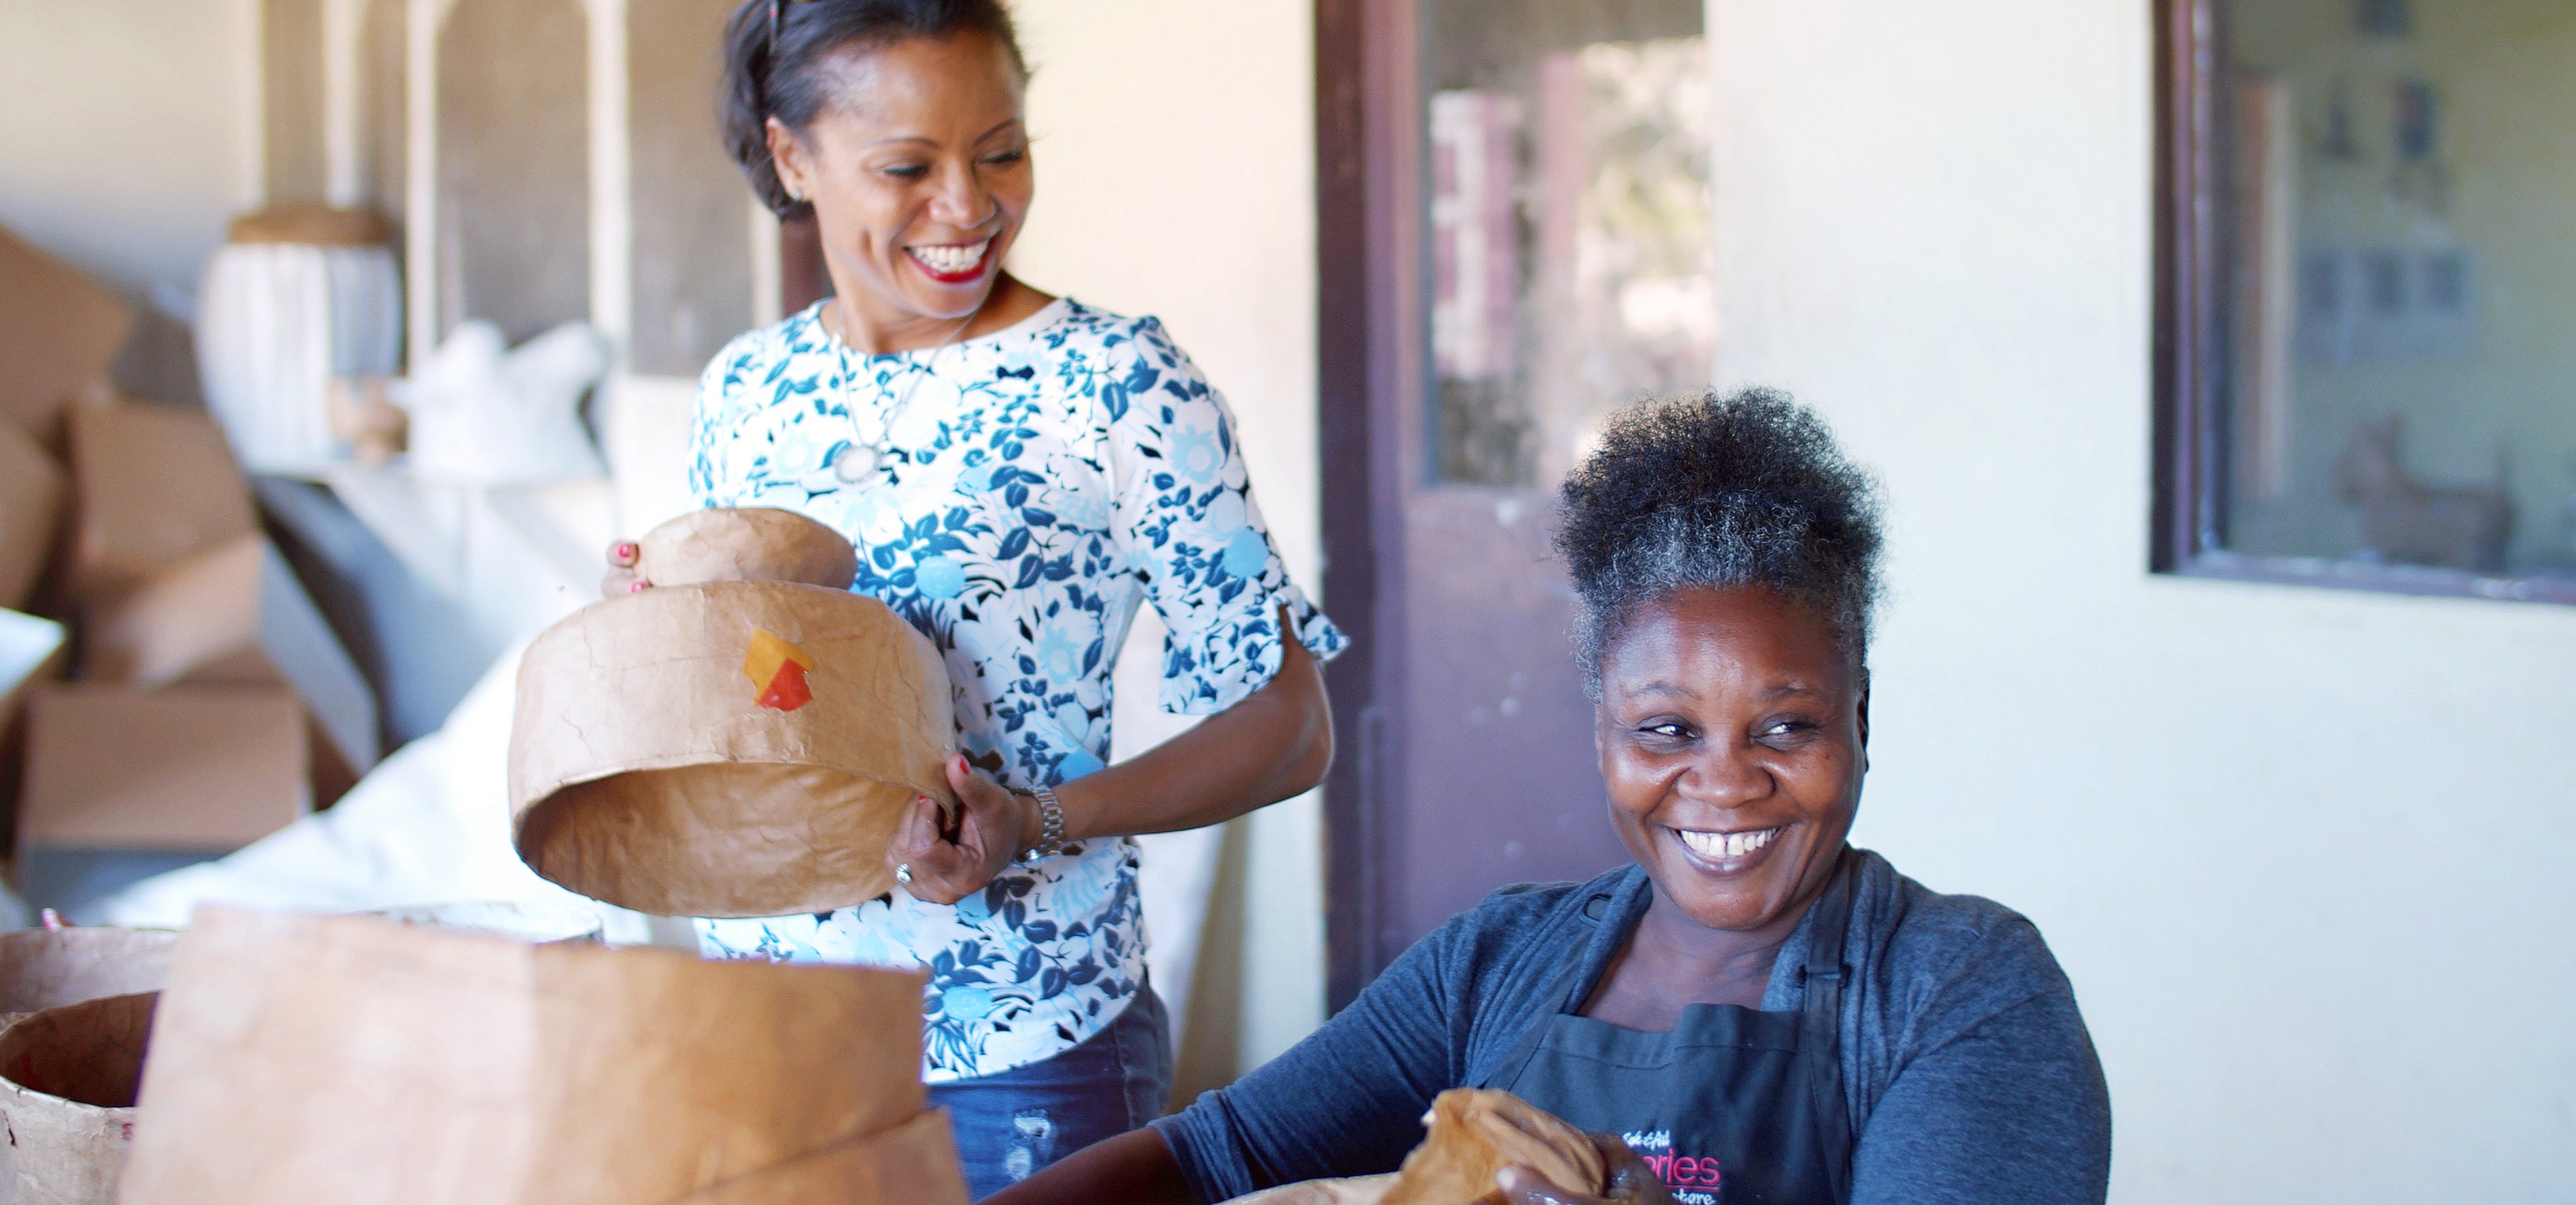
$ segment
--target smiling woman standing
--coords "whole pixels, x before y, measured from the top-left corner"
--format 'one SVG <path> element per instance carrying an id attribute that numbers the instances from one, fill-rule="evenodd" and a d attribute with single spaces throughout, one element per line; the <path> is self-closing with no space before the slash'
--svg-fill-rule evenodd
<path id="1" fill-rule="evenodd" d="M 1153 319 L 1128 319 L 1037 291 L 1002 269 L 1035 191 L 1022 105 L 1027 69 L 999 0 L 750 0 L 727 27 L 724 129 L 755 190 L 779 215 L 815 217 L 835 297 L 727 346 L 704 373 L 690 481 L 703 506 L 783 506 L 837 527 L 860 552 L 856 590 L 882 599 L 935 642 L 950 669 L 963 754 L 948 770 L 964 810 L 952 820 L 921 799 L 888 854 L 900 886 L 887 897 L 823 915 L 697 922 L 709 956 L 921 966 L 927 969 L 925 1077 L 954 1117 L 971 1187 L 982 1197 L 1064 1154 L 1157 1117 L 1170 1088 L 1169 1026 L 1146 978 L 1132 835 L 1207 826 L 1310 789 L 1330 762 L 1332 734 L 1317 661 L 1339 651 L 1343 638 L 1288 579 L 1252 497 L 1227 406 Z M 1145 755 L 1108 768 L 1111 665 L 1140 606 L 1151 604 L 1167 625 L 1160 703 L 1209 720 Z M 605 591 L 643 590 L 631 544 L 617 545 Z"/>
<path id="2" fill-rule="evenodd" d="M 1795 1205 L 2072 1205 L 2105 1199 L 2110 1151 L 2107 1089 L 2068 981 L 2030 921 L 1984 898 L 1934 893 L 1848 841 L 1867 766 L 1871 690 L 1867 656 L 1881 535 L 1873 487 L 1813 415 L 1775 394 L 1648 403 L 1613 418 L 1599 451 L 1566 481 L 1558 545 L 1581 602 L 1578 652 L 1596 700 L 1596 743 L 1612 824 L 1635 862 L 1587 883 L 1508 887 L 1413 946 L 1348 1008 L 1280 1058 L 1148 1130 L 1109 1140 L 1011 1191 L 993 1205 L 1129 1205 L 1216 1201 L 1294 1181 L 1371 1177 L 1288 1189 L 1279 1201 L 1365 1205 L 1421 1135 L 1419 1119 L 1440 1090 L 1470 1086 L 1508 1090 L 1586 1130 L 1627 1165 L 1611 1201 Z M 1507 1168 L 1499 1185 L 1514 1205 L 1598 1205 L 1591 1186 L 1552 1185 Z"/>

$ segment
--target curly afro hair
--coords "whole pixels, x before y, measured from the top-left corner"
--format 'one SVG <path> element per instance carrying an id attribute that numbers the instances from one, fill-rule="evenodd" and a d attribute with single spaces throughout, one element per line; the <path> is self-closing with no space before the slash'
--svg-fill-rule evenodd
<path id="1" fill-rule="evenodd" d="M 1566 480 L 1561 491 L 1561 524 L 1555 540 L 1582 604 L 1576 639 L 1589 691 L 1598 700 L 1601 656 L 1640 606 L 1685 588 L 1767 587 L 1809 605 L 1831 623 L 1856 664 L 1866 665 L 1870 615 L 1880 591 L 1877 566 L 1882 543 L 1878 489 L 1871 475 L 1844 457 L 1822 419 L 1781 392 L 1753 389 L 1722 398 L 1714 394 L 1642 402 L 1611 417 L 1599 448 Z"/>

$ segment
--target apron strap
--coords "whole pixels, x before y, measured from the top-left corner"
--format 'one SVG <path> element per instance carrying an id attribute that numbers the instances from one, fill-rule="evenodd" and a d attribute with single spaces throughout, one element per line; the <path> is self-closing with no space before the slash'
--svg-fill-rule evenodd
<path id="1" fill-rule="evenodd" d="M 1591 943 L 1589 939 L 1574 944 L 1541 999 L 1556 1002 L 1526 1027 L 1503 1060 L 1471 1087 L 1509 1089 L 1535 1055 L 1553 1019 L 1558 1016 L 1576 1014 L 1584 1003 L 1585 985 L 1582 980 L 1583 963 Z M 1597 923 L 1605 919 L 1601 908 L 1613 898 L 1605 894 L 1586 900 L 1583 914 Z"/>
<path id="2" fill-rule="evenodd" d="M 1856 882 L 1862 862 L 1857 851 L 1845 846 L 1829 884 L 1816 901 L 1802 981 L 1802 1001 L 1799 1048 L 1810 1093 L 1810 1105 L 1834 1203 L 1841 1205 L 1850 1200 L 1854 1143 L 1839 1055 L 1839 1033 L 1846 972 L 1843 959 Z M 1583 942 L 1569 956 L 1543 998 L 1559 1002 L 1553 1010 L 1533 1020 L 1504 1059 L 1473 1086 L 1509 1089 L 1534 1057 L 1554 1017 L 1576 1013 L 1581 1008 Z"/>
<path id="3" fill-rule="evenodd" d="M 1829 885 L 1816 902 L 1804 970 L 1800 1053 L 1808 1065 L 1806 1078 L 1811 1090 L 1811 1105 L 1835 1203 L 1848 1202 L 1851 1192 L 1853 1141 L 1839 1055 L 1839 1033 L 1846 972 L 1843 955 L 1860 858 L 1846 845 Z"/>

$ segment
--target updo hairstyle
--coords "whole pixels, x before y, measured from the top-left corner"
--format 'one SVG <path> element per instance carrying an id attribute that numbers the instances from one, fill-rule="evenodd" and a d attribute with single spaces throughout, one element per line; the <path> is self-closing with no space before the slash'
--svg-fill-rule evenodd
<path id="1" fill-rule="evenodd" d="M 1766 587 L 1805 604 L 1826 620 L 1857 666 L 1865 669 L 1871 612 L 1879 594 L 1880 506 L 1874 478 L 1843 456 L 1823 420 L 1782 393 L 1754 388 L 1725 397 L 1711 394 L 1643 402 L 1617 413 L 1608 422 L 1600 446 L 1563 484 L 1556 547 L 1570 572 L 1580 603 L 1576 640 L 1588 691 L 1599 700 L 1601 657 L 1642 606 L 1685 588 Z"/>
<path id="2" fill-rule="evenodd" d="M 969 32 L 987 35 L 1005 49 L 1022 80 L 1029 74 L 1011 15 L 1002 0 L 746 0 L 733 14 L 725 31 L 725 61 L 720 94 L 719 129 L 758 197 L 782 219 L 809 215 L 811 204 L 791 197 L 782 184 L 768 146 L 765 120 L 772 117 L 800 134 L 835 101 L 836 56 L 855 50 L 868 50 L 915 38 L 942 39 Z"/>

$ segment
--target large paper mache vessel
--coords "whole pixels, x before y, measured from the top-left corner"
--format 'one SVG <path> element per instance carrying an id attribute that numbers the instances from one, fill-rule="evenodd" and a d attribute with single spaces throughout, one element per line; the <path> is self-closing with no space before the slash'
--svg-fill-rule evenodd
<path id="1" fill-rule="evenodd" d="M 642 540 L 637 570 L 653 587 L 588 606 L 537 637 L 522 662 L 509 761 L 517 852 L 540 875 L 575 892 L 647 914 L 746 918 L 826 911 L 876 898 L 893 885 L 883 855 L 902 816 L 923 795 L 953 806 L 943 767 L 956 745 L 949 677 L 935 646 L 880 601 L 848 592 L 856 554 L 841 535 L 792 511 L 703 510 L 661 526 Z"/>
<path id="2" fill-rule="evenodd" d="M 708 960 L 664 949 L 534 944 L 355 917 L 296 916 L 208 906 L 195 913 L 153 1020 L 120 1205 L 786 1205 L 790 1203 L 965 1205 L 966 1193 L 946 1115 L 928 1108 L 920 1070 L 920 972 Z"/>

